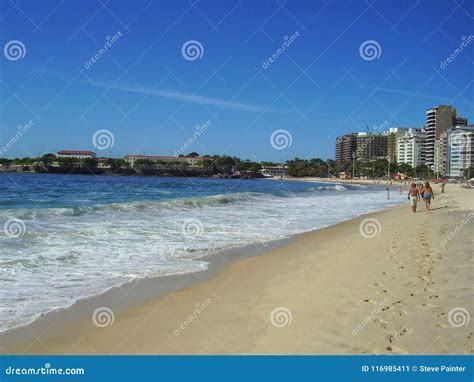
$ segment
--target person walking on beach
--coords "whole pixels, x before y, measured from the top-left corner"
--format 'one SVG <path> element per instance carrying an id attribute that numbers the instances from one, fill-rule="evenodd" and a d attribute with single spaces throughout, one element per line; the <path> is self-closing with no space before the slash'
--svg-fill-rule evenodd
<path id="1" fill-rule="evenodd" d="M 444 181 L 442 184 L 441 182 L 441 193 L 444 194 L 445 185 Z"/>
<path id="2" fill-rule="evenodd" d="M 414 213 L 416 213 L 418 197 L 419 197 L 419 192 L 416 184 L 414 183 L 412 183 L 409 190 L 408 197 L 408 198 L 410 201 L 411 206 L 413 214 Z"/>
<path id="3" fill-rule="evenodd" d="M 419 183 L 418 185 L 418 189 L 419 195 L 418 193 L 418 198 L 423 198 L 423 194 L 424 188 L 422 183 Z"/>
<path id="4" fill-rule="evenodd" d="M 434 199 L 434 194 L 429 182 L 425 182 L 423 190 L 422 196 L 425 202 L 426 209 L 429 210 L 430 210 L 431 203 L 431 199 Z"/>

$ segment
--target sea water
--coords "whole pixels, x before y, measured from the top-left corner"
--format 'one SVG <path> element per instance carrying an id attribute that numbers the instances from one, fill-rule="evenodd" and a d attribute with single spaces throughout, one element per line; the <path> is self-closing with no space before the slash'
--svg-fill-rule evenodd
<path id="1" fill-rule="evenodd" d="M 196 272 L 206 269 L 208 263 L 201 258 L 220 249 L 285 238 L 292 235 L 332 225 L 362 214 L 379 210 L 405 201 L 406 197 L 393 191 L 389 201 L 384 187 L 258 179 L 252 180 L 180 178 L 125 176 L 103 176 L 0 173 L 0 332 L 30 322 L 42 314 L 58 308 L 70 306 L 79 298 L 95 295 L 134 279 L 154 275 L 166 275 Z"/>

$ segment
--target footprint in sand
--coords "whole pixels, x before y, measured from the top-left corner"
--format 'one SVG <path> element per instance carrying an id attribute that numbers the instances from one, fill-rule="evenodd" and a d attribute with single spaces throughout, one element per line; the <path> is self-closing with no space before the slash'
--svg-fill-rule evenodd
<path id="1" fill-rule="evenodd" d="M 376 318 L 375 321 L 378 322 L 379 322 L 383 325 L 388 325 L 389 323 L 389 322 L 384 320 L 380 318 Z"/>
<path id="2" fill-rule="evenodd" d="M 409 335 L 413 333 L 413 330 L 409 328 L 405 328 L 401 331 L 400 331 L 399 335 L 401 336 L 405 335 Z"/>
<path id="3" fill-rule="evenodd" d="M 409 354 L 409 352 L 399 347 L 395 346 L 391 345 L 393 346 L 387 346 L 386 350 L 387 350 L 393 353 L 398 354 Z"/>

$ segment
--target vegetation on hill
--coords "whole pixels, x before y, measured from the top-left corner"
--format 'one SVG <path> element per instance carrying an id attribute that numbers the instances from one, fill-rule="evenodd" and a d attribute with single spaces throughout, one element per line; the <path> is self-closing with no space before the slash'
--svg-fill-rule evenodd
<path id="1" fill-rule="evenodd" d="M 243 160 L 235 156 L 221 155 L 203 155 L 202 158 L 208 158 L 198 161 L 192 167 L 188 162 L 181 160 L 161 160 L 139 159 L 134 162 L 134 168 L 131 169 L 129 163 L 120 158 L 81 159 L 73 158 L 58 158 L 53 154 L 49 153 L 40 157 L 34 158 L 25 157 L 12 159 L 0 158 L 0 164 L 4 166 L 22 166 L 25 171 L 54 166 L 67 169 L 78 168 L 84 168 L 92 170 L 106 167 L 111 173 L 126 169 L 130 170 L 143 169 L 179 169 L 183 170 L 201 168 L 209 173 L 220 174 L 230 174 L 236 171 L 249 174 L 257 174 L 265 166 L 277 166 L 281 164 L 267 161 L 258 162 L 247 159 Z M 428 178 L 436 175 L 425 164 L 414 168 L 404 163 L 390 163 L 385 159 L 378 159 L 368 162 L 351 162 L 336 164 L 334 160 L 317 158 L 307 159 L 294 158 L 283 163 L 288 167 L 288 175 L 296 177 L 331 177 L 343 174 L 350 177 L 380 178 L 400 173 L 410 177 Z M 192 152 L 186 157 L 201 157 L 197 152 Z M 470 171 L 466 170 L 466 176 L 473 176 L 474 168 Z"/>

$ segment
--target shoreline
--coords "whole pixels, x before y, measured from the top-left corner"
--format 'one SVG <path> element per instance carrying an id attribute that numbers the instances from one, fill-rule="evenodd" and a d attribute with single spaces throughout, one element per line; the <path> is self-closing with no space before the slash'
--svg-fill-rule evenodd
<path id="1" fill-rule="evenodd" d="M 100 295 L 82 300 L 71 307 L 48 314 L 31 324 L 7 331 L 1 335 L 3 352 L 17 354 L 25 353 L 32 354 L 101 354 L 106 353 L 135 354 L 152 354 L 157 352 L 167 354 L 223 354 L 272 353 L 264 345 L 247 347 L 234 344 L 241 336 L 225 338 L 233 347 L 203 346 L 204 340 L 195 333 L 210 321 L 209 328 L 222 325 L 222 321 L 233 307 L 243 300 L 253 300 L 272 286 L 275 281 L 271 271 L 276 272 L 285 267 L 291 269 L 296 290 L 311 286 L 311 279 L 305 272 L 307 267 L 317 272 L 326 269 L 326 273 L 336 274 L 341 270 L 330 265 L 331 253 L 339 257 L 342 251 L 363 256 L 368 244 L 374 244 L 379 238 L 368 240 L 360 237 L 359 224 L 366 219 L 378 219 L 385 228 L 385 220 L 396 219 L 400 214 L 409 216 L 407 206 L 396 206 L 385 210 L 360 216 L 329 227 L 297 235 L 286 242 L 264 251 L 257 256 L 246 256 L 243 250 L 232 249 L 232 260 L 219 256 L 220 265 L 209 265 L 205 278 L 202 272 L 186 275 L 186 282 L 173 280 L 168 291 L 157 295 L 157 289 L 163 288 L 163 277 L 177 278 L 173 276 L 151 277 L 135 282 L 147 285 L 137 288 L 132 281 L 125 295 L 128 302 L 115 304 L 113 299 L 123 299 L 124 294 L 120 287 Z M 268 316 L 272 311 L 268 306 L 263 317 L 256 314 L 250 315 L 250 335 L 244 330 L 243 340 L 250 344 L 260 330 L 273 332 L 274 326 L 269 323 Z M 109 307 L 113 312 L 114 324 L 103 328 L 93 325 L 91 318 L 92 312 L 99 307 Z M 459 216 L 459 204 L 450 193 L 441 197 L 444 207 L 431 211 L 432 215 L 451 212 Z M 191 323 L 178 335 L 173 334 L 188 315 L 196 310 L 196 305 L 211 300 L 201 311 L 197 320 L 204 323 Z M 292 354 L 286 340 L 278 339 L 285 331 L 272 333 L 268 340 L 273 342 L 278 354 Z M 148 343 L 146 335 L 136 335 L 136 327 L 146 326 L 146 333 L 171 345 L 170 349 L 157 348 Z M 113 341 L 114 336 L 126 329 L 133 333 L 132 346 L 124 349 Z M 301 296 L 288 296 L 286 288 L 277 285 L 279 293 L 288 297 L 279 300 L 281 305 L 301 302 Z M 303 354 L 332 354 L 330 346 L 326 352 L 315 346 L 294 351 Z M 165 321 L 155 325 L 144 322 L 155 310 L 159 310 Z M 384 350 L 379 348 L 375 354 L 404 354 L 405 349 L 390 345 Z M 377 293 L 376 298 L 363 299 L 364 304 L 379 306 L 383 301 L 384 294 Z M 327 299 L 316 296 L 315 301 L 303 299 L 306 304 L 310 302 L 317 307 L 327 305 Z M 208 286 L 216 283 L 230 295 L 226 302 L 215 289 Z M 301 262 L 290 255 L 299 249 L 306 266 L 291 264 Z M 318 261 L 309 254 L 313 251 L 314 241 L 324 236 L 322 242 L 315 244 L 323 254 L 313 254 Z M 412 217 L 422 219 L 430 213 L 424 211 Z M 348 246 L 340 236 L 352 239 L 354 245 Z M 393 310 L 398 303 L 390 299 L 388 307 Z M 346 354 L 365 354 L 368 352 L 352 350 Z M 367 324 L 385 324 L 377 318 Z M 467 197 L 471 191 L 457 189 Z M 170 305 L 168 309 L 157 309 L 162 305 Z M 351 278 L 347 272 L 343 277 L 344 281 Z M 226 285 L 236 283 L 233 287 L 227 290 Z M 249 284 L 255 286 L 255 291 L 249 290 Z M 336 290 L 345 289 L 335 283 Z M 351 255 L 346 261 L 355 262 Z M 386 239 L 378 244 L 386 246 Z M 295 321 L 300 314 L 293 313 Z M 358 266 L 351 263 L 350 269 Z M 304 311 L 305 303 L 299 307 Z M 437 196 L 435 205 L 440 204 Z M 359 246 L 362 252 L 354 250 Z M 299 274 L 307 276 L 299 279 Z M 245 268 L 247 274 L 240 272 Z M 402 269 L 409 267 L 405 263 Z M 333 349 L 335 355 L 340 353 Z M 351 293 L 350 288 L 344 291 Z M 364 318 L 362 314 L 358 322 Z M 467 349 L 459 352 L 467 353 Z M 290 311 L 295 312 L 294 307 Z"/>
<path id="2" fill-rule="evenodd" d="M 21 323 L 4 330 L 2 329 L 11 324 L 13 320 L 7 320 L 0 332 L 0 336 L 5 335 L 9 338 L 9 333 L 26 326 L 35 325 L 36 321 L 41 320 L 55 312 L 67 310 L 75 307 L 78 303 L 81 304 L 83 300 L 93 299 L 99 296 L 106 295 L 104 296 L 115 295 L 114 290 L 124 288 L 128 289 L 131 285 L 140 284 L 142 280 L 153 278 L 160 280 L 164 278 L 185 276 L 191 273 L 207 274 L 208 270 L 212 275 L 217 271 L 213 268 L 222 268 L 222 265 L 214 266 L 214 259 L 221 257 L 228 257 L 233 261 L 240 258 L 250 256 L 266 251 L 275 246 L 279 246 L 303 234 L 314 231 L 315 230 L 288 233 L 283 237 L 275 237 L 259 242 L 235 244 L 224 248 L 214 250 L 194 260 L 207 262 L 207 269 L 202 271 L 198 270 L 186 273 L 164 274 L 150 274 L 126 281 L 110 285 L 106 288 L 92 294 L 72 297 L 68 305 L 53 307 L 38 314 Z M 359 211 L 357 216 L 347 217 L 335 223 L 332 222 L 317 229 L 321 229 L 342 222 L 371 212 Z M 154 294 L 153 298 L 170 291 L 165 286 L 164 291 Z M 384 206 L 380 211 L 391 207 Z M 317 182 L 324 184 L 332 184 L 328 182 Z M 25 312 L 20 304 L 19 310 Z M 27 301 L 24 305 L 29 305 Z M 139 299 L 140 295 L 135 297 Z M 167 285 L 167 281 L 163 281 Z"/>
<path id="3" fill-rule="evenodd" d="M 160 288 L 159 292 L 150 293 L 146 288 L 133 296 L 136 301 L 129 301 L 127 306 L 136 305 L 151 298 L 155 298 L 175 290 L 174 284 L 180 284 L 179 289 L 196 284 L 210 278 L 225 267 L 233 262 L 250 257 L 257 256 L 270 251 L 298 239 L 298 237 L 336 226 L 345 222 L 368 215 L 370 215 L 389 210 L 400 205 L 395 205 L 377 211 L 369 212 L 365 212 L 361 214 L 324 227 L 304 232 L 292 234 L 285 238 L 276 238 L 272 240 L 232 246 L 216 250 L 215 251 L 198 258 L 196 260 L 208 262 L 206 270 L 164 275 L 156 275 L 152 274 L 124 282 L 118 285 L 114 285 L 103 291 L 95 294 L 78 298 L 70 305 L 62 307 L 54 308 L 37 316 L 29 321 L 10 328 L 4 331 L 0 331 L 0 337 L 8 338 L 13 335 L 18 331 L 38 326 L 43 327 L 41 320 L 48 320 L 50 315 L 61 314 L 70 310 L 81 312 L 82 305 L 89 305 L 93 300 L 103 298 L 111 300 L 111 304 L 116 305 L 113 301 L 117 299 L 117 295 L 122 295 L 118 291 L 124 288 L 132 290 L 136 289 L 137 285 L 144 284 L 144 285 L 157 283 L 161 281 L 163 284 Z M 189 280 L 184 280 L 195 274 L 201 275 L 197 279 L 190 283 Z M 123 307 L 117 305 L 116 309 L 123 310 Z M 185 281 L 181 286 L 181 280 Z"/>
<path id="4" fill-rule="evenodd" d="M 207 268 L 203 270 L 183 273 L 159 275 L 153 274 L 124 282 L 119 285 L 115 285 L 101 292 L 88 296 L 81 297 L 68 306 L 54 308 L 27 322 L 23 323 L 0 332 L 0 339 L 3 340 L 15 336 L 17 332 L 38 327 L 45 327 L 44 322 L 48 322 L 52 316 L 65 316 L 76 319 L 90 318 L 88 314 L 84 315 L 80 313 L 85 306 L 93 305 L 96 300 L 106 299 L 117 311 L 121 311 L 129 307 L 138 305 L 146 301 L 166 294 L 178 289 L 182 289 L 207 280 L 233 262 L 253 256 L 258 256 L 264 252 L 283 245 L 291 241 L 305 232 L 286 238 L 273 240 L 269 242 L 255 243 L 224 248 L 197 258 L 198 261 L 207 261 Z M 159 291 L 151 290 L 150 285 L 154 286 L 159 283 Z M 125 295 L 128 301 L 122 301 Z M 124 292 L 124 289 L 130 292 Z"/>

